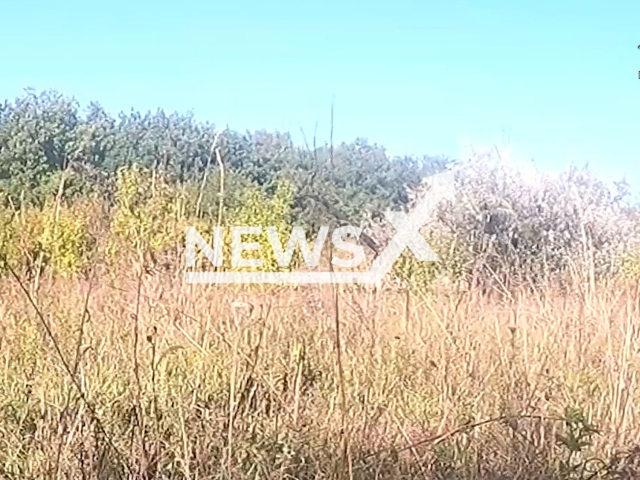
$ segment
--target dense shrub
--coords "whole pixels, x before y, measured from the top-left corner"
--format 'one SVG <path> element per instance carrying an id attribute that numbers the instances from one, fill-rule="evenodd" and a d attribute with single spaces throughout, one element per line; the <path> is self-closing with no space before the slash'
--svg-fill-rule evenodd
<path id="1" fill-rule="evenodd" d="M 70 206 L 59 205 L 49 202 L 41 208 L 26 208 L 18 214 L 0 208 L 0 223 L 2 227 L 0 234 L 0 255 L 11 263 L 20 264 L 29 271 L 41 271 L 44 267 L 52 273 L 65 276 L 77 274 L 82 271 L 90 260 L 90 255 L 96 242 L 90 228 L 92 213 L 91 206 L 85 202 L 80 201 Z"/>
<path id="2" fill-rule="evenodd" d="M 183 237 L 185 225 L 180 207 L 181 199 L 179 192 L 168 184 L 163 177 L 134 164 L 131 168 L 122 167 L 117 173 L 116 205 L 111 219 L 109 240 L 107 247 L 107 254 L 112 263 L 126 256 L 127 253 L 136 255 L 139 260 L 155 262 L 160 254 L 179 244 Z"/>
<path id="3" fill-rule="evenodd" d="M 5 208 L 0 208 L 0 259 L 6 259 L 9 261 L 14 261 L 18 255 L 17 242 L 17 234 L 16 225 L 14 221 L 14 213 Z"/>
<path id="4" fill-rule="evenodd" d="M 512 283 L 541 282 L 582 272 L 592 280 L 608 276 L 616 272 L 621 254 L 634 244 L 638 232 L 632 209 L 628 206 L 625 184 L 606 185 L 585 168 L 581 169 L 574 168 L 556 177 L 540 174 L 527 174 L 507 163 L 494 161 L 490 158 L 481 158 L 460 166 L 457 172 L 457 198 L 441 209 L 436 227 L 452 235 L 466 248 L 474 275 Z"/>
<path id="5" fill-rule="evenodd" d="M 284 180 L 279 182 L 272 197 L 266 195 L 257 188 L 246 190 L 242 208 L 238 211 L 231 222 L 233 225 L 244 226 L 271 226 L 275 227 L 281 243 L 285 249 L 292 227 L 292 204 L 294 193 L 292 185 L 288 181 Z M 287 270 L 296 265 L 296 258 L 294 257 L 289 267 L 280 267 L 277 262 L 266 231 L 263 227 L 262 233 L 255 238 L 260 247 L 259 253 L 263 263 L 260 271 L 274 271 Z M 225 259 L 231 259 L 231 245 L 228 236 L 225 242 Z M 247 253 L 244 258 L 250 258 L 251 253 Z"/>
<path id="6" fill-rule="evenodd" d="M 132 254 L 142 261 L 156 263 L 158 258 L 174 251 L 171 261 L 177 264 L 185 225 L 194 225 L 210 238 L 214 224 L 275 225 L 286 239 L 292 225 L 303 225 L 311 235 L 322 225 L 335 227 L 346 224 L 369 228 L 382 246 L 394 233 L 381 214 L 387 209 L 410 210 L 415 198 L 425 192 L 424 177 L 445 168 L 446 158 L 389 157 L 384 148 L 361 139 L 336 145 L 298 146 L 286 133 L 217 131 L 213 125 L 197 121 L 192 114 L 130 112 L 113 119 L 99 104 L 91 103 L 83 113 L 75 100 L 54 92 L 28 91 L 0 108 L 0 253 L 27 266 L 37 265 L 68 273 L 80 271 L 95 238 L 99 238 L 111 260 Z M 423 265 L 406 252 L 395 266 L 396 276 L 413 285 L 428 289 L 437 278 L 518 284 L 572 279 L 591 281 L 621 272 L 631 279 L 639 268 L 633 248 L 637 237 L 637 211 L 627 203 L 626 186 L 621 183 L 609 188 L 586 169 L 573 169 L 558 177 L 527 174 L 485 155 L 457 165 L 457 198 L 441 208 L 437 220 L 423 230 L 443 262 Z M 69 207 L 85 201 L 100 202 L 102 210 L 74 218 Z M 266 234 L 260 240 L 267 270 L 276 268 Z"/>

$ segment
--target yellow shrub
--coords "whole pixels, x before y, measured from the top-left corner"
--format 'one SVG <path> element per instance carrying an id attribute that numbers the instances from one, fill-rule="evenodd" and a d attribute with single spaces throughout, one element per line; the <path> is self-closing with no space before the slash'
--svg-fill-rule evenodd
<path id="1" fill-rule="evenodd" d="M 232 220 L 232 224 L 238 226 L 263 226 L 263 231 L 255 240 L 260 246 L 259 254 L 263 261 L 260 271 L 276 271 L 289 270 L 296 265 L 296 258 L 295 254 L 289 267 L 280 267 L 277 263 L 268 235 L 264 227 L 271 226 L 276 228 L 280 241 L 286 245 L 291 231 L 291 214 L 294 191 L 290 182 L 283 180 L 278 183 L 274 196 L 269 198 L 257 188 L 248 189 L 243 198 L 242 206 Z M 231 256 L 231 250 L 230 235 L 226 232 L 224 245 L 225 251 L 225 260 L 229 260 Z M 243 257 L 251 258 L 252 252 L 245 252 Z"/>
<path id="2" fill-rule="evenodd" d="M 412 252 L 405 250 L 395 263 L 393 267 L 393 272 L 396 277 L 408 286 L 420 290 L 429 289 L 440 276 L 446 276 L 454 280 L 459 278 L 465 273 L 466 261 L 463 247 L 454 237 L 440 233 L 430 232 L 425 235 L 427 241 L 439 258 L 440 262 L 418 262 Z"/>
<path id="3" fill-rule="evenodd" d="M 110 236 L 107 248 L 108 259 L 114 260 L 126 252 L 135 254 L 141 259 L 147 256 L 153 257 L 170 247 L 177 245 L 184 236 L 184 224 L 181 220 L 180 203 L 181 199 L 178 191 L 172 187 L 159 174 L 154 179 L 151 172 L 134 165 L 133 167 L 123 168 L 117 172 L 116 208 L 110 224 Z"/>
<path id="4" fill-rule="evenodd" d="M 170 185 L 159 175 L 153 178 L 152 173 L 137 166 L 118 170 L 115 211 L 110 222 L 110 233 L 107 248 L 107 258 L 113 262 L 117 259 L 122 259 L 123 252 L 134 254 L 141 260 L 154 260 L 161 254 L 171 248 L 179 250 L 184 244 L 185 226 L 194 226 L 203 237 L 211 242 L 214 226 L 210 221 L 186 216 L 183 212 L 186 208 L 186 199 L 181 191 Z M 242 196 L 241 207 L 235 212 L 229 212 L 227 225 L 248 226 L 275 226 L 282 241 L 287 241 L 291 230 L 290 226 L 293 195 L 293 189 L 289 182 L 283 181 L 278 184 L 273 196 L 266 195 L 257 188 L 248 188 Z M 257 240 L 260 245 L 260 257 L 263 261 L 262 271 L 276 271 L 282 269 L 277 264 L 267 233 L 264 230 Z M 223 243 L 225 269 L 231 269 L 231 235 L 229 229 L 225 227 Z M 200 255 L 198 261 L 204 268 L 207 264 Z M 246 252 L 245 257 L 250 258 L 251 252 Z"/>
<path id="5" fill-rule="evenodd" d="M 48 260 L 52 273 L 66 275 L 80 272 L 87 262 L 93 241 L 88 232 L 88 223 L 89 219 L 80 208 L 72 209 L 60 209 L 56 219 L 55 208 L 52 204 L 47 211 L 43 212 L 43 224 L 41 241 L 41 247 Z"/>
<path id="6" fill-rule="evenodd" d="M 41 209 L 31 208 L 11 216 L 0 212 L 0 222 L 3 226 L 0 235 L 0 251 L 11 261 L 19 261 L 25 266 L 31 268 L 35 266 L 48 268 L 52 273 L 65 276 L 79 273 L 86 266 L 94 241 L 89 231 L 90 219 L 85 205 L 60 206 L 56 213 L 55 203 L 49 202 Z"/>
<path id="7" fill-rule="evenodd" d="M 623 279 L 627 281 L 636 283 L 640 282 L 640 247 L 637 246 L 625 252 L 619 257 L 619 272 Z"/>
<path id="8" fill-rule="evenodd" d="M 17 235 L 16 224 L 13 213 L 6 209 L 0 209 L 0 261 L 6 258 L 7 261 L 14 261 L 17 257 L 18 252 L 17 243 Z"/>

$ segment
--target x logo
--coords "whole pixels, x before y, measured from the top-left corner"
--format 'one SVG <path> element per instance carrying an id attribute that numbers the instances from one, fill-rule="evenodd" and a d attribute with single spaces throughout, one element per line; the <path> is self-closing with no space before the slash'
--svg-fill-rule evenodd
<path id="1" fill-rule="evenodd" d="M 454 183 L 454 171 L 447 171 L 430 177 L 431 185 L 425 196 L 418 203 L 410 215 L 400 212 L 387 211 L 384 215 L 397 232 L 388 245 L 374 263 L 371 270 L 376 275 L 384 275 L 406 247 L 410 249 L 419 261 L 439 261 L 438 257 L 425 240 L 419 230 L 426 222 L 439 203 L 444 198 L 452 198 L 455 190 Z"/>
<path id="2" fill-rule="evenodd" d="M 419 231 L 424 222 L 414 215 L 409 216 L 402 212 L 388 212 L 384 215 L 397 231 L 390 244 L 394 244 L 394 251 L 398 250 L 400 254 L 406 246 L 412 251 L 418 261 L 439 261 L 438 257 L 428 244 L 425 239 Z"/>

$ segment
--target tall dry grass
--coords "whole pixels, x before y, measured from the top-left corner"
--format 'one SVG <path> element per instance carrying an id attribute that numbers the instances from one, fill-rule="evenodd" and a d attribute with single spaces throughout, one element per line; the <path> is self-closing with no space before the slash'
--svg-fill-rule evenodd
<path id="1" fill-rule="evenodd" d="M 0 471 L 4 478 L 156 478 L 161 479 L 252 478 L 302 479 L 319 478 L 547 478 L 552 479 L 637 478 L 639 458 L 632 448 L 640 443 L 639 333 L 640 297 L 635 288 L 600 285 L 595 290 L 574 288 L 564 295 L 552 287 L 489 294 L 476 290 L 443 290 L 427 295 L 375 288 L 316 286 L 248 291 L 238 287 L 184 285 L 181 277 L 159 274 L 110 278 L 106 273 L 89 279 L 45 281 L 36 292 L 25 293 L 15 279 L 3 279 L 0 288 Z M 343 383 L 341 387 L 336 348 L 336 314 L 339 321 Z M 42 325 L 49 325 L 54 341 Z"/>

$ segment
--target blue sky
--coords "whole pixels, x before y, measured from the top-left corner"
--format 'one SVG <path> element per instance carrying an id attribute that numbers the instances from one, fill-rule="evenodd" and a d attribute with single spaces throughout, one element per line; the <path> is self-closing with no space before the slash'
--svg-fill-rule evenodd
<path id="1" fill-rule="evenodd" d="M 338 141 L 363 137 L 387 147 L 392 154 L 443 154 L 458 159 L 473 145 L 478 151 L 496 144 L 522 161 L 533 159 L 540 170 L 558 171 L 571 163 L 589 163 L 601 175 L 617 177 L 627 172 L 633 185 L 640 185 L 640 10 L 639 1 L 480 1 L 310 2 L 276 1 L 266 2 L 164 1 L 54 2 L 18 0 L 4 2 L 0 8 L 0 98 L 14 98 L 26 87 L 54 88 L 85 103 L 96 99 L 112 113 L 132 109 L 193 110 L 198 118 L 240 130 L 260 128 L 290 130 L 297 136 L 302 127 L 310 137 L 318 121 L 318 141 L 328 139 L 330 106 L 335 97 L 335 136 Z"/>

